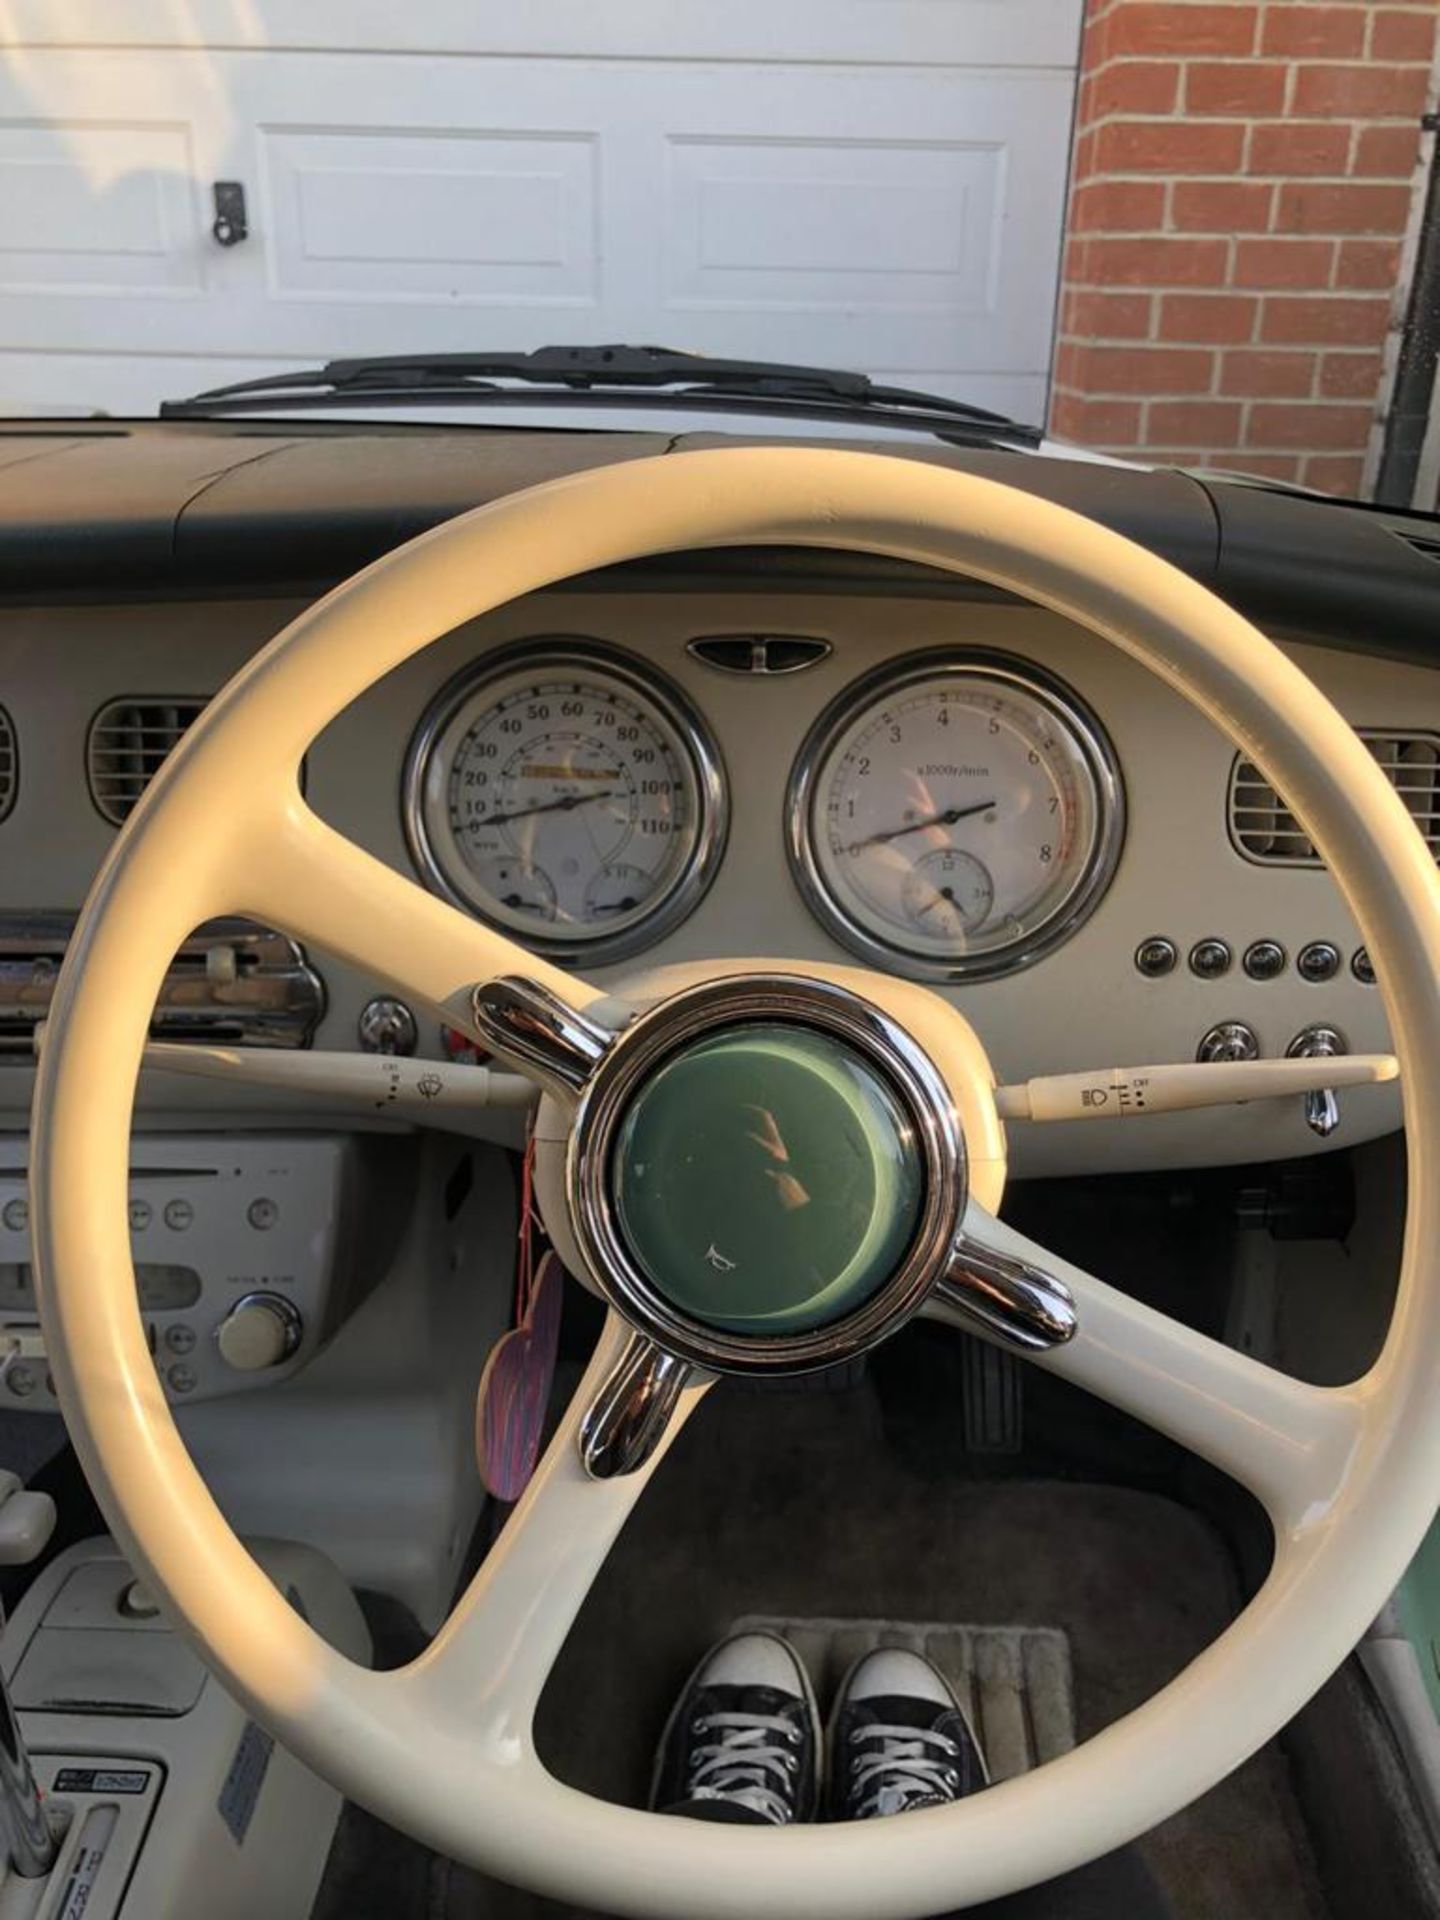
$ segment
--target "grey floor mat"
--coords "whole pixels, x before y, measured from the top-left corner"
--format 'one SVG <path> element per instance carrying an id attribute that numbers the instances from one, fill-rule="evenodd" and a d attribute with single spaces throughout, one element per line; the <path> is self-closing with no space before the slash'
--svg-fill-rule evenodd
<path id="1" fill-rule="evenodd" d="M 1007 1780 L 1068 1751 L 1076 1744 L 1070 1648 L 1064 1632 L 1044 1627 L 985 1626 L 891 1620 L 745 1615 L 733 1622 L 731 1632 L 766 1631 L 787 1638 L 804 1663 L 821 1702 L 832 1700 L 851 1666 L 864 1655 L 880 1647 L 906 1648 L 930 1661 L 950 1682 L 983 1749 L 991 1782 Z"/>
<path id="2" fill-rule="evenodd" d="M 1066 1634 L 1072 1652 L 1076 1733 L 1081 1740 L 1132 1709 L 1183 1669 L 1230 1621 L 1238 1604 L 1231 1561 L 1217 1533 L 1194 1511 L 1156 1493 L 1072 1481 L 976 1480 L 943 1405 L 922 1449 L 891 1446 L 869 1384 L 842 1393 L 756 1392 L 726 1384 L 708 1396 L 644 1494 L 592 1592 L 556 1667 L 536 1724 L 540 1751 L 556 1775 L 590 1792 L 643 1805 L 655 1743 L 674 1697 L 704 1649 L 744 1614 L 973 1621 L 1053 1628 Z M 1178 1920 L 1325 1920 L 1283 1755 L 1271 1745 L 1206 1797 L 1141 1843 Z M 574 1920 L 571 1911 L 424 1856 L 407 1867 L 403 1842 L 373 1822 L 382 1865 L 370 1869 L 352 1818 L 316 1920 Z M 425 1886 L 415 1901 L 371 1904 L 374 1887 Z"/>

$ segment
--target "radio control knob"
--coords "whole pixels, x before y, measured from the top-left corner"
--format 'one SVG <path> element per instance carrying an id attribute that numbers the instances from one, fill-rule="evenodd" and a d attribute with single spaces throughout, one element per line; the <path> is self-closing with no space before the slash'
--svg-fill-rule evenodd
<path id="1" fill-rule="evenodd" d="M 291 1301 L 270 1293 L 251 1293 L 236 1301 L 215 1333 L 220 1354 L 230 1367 L 243 1372 L 261 1371 L 278 1366 L 291 1357 L 299 1347 L 303 1334 L 303 1320 Z"/>

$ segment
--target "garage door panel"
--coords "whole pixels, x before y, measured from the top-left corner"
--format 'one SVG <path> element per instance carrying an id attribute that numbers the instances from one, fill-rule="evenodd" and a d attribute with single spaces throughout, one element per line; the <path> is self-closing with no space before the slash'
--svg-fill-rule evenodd
<path id="1" fill-rule="evenodd" d="M 110 292 L 165 294 L 199 288 L 200 276 L 194 243 L 193 156 L 185 127 L 97 124 L 73 120 L 41 125 L 0 121 L 0 287 L 37 293 L 93 294 Z"/>
<path id="2" fill-rule="evenodd" d="M 596 137 L 592 134 L 446 128 L 422 135 L 401 129 L 260 128 L 259 159 L 268 190 L 270 287 L 278 298 L 408 301 L 436 296 L 494 305 L 592 305 L 598 296 Z"/>
<path id="3" fill-rule="evenodd" d="M 887 309 L 988 304 L 999 227 L 998 151 L 954 143 L 672 138 L 668 145 L 667 304 L 797 304 L 844 308 L 856 304 Z"/>

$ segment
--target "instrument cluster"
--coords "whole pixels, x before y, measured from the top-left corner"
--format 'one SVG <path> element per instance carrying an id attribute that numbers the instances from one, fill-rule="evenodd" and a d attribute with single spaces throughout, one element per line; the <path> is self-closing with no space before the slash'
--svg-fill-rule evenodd
<path id="1" fill-rule="evenodd" d="M 853 683 L 821 714 L 798 749 L 788 782 L 784 831 L 792 875 L 815 917 L 843 947 L 902 976 L 953 981 L 990 977 L 1026 966 L 1065 941 L 1101 899 L 1124 843 L 1125 801 L 1118 763 L 1099 721 L 1067 686 L 1024 661 L 997 653 L 951 648 L 915 653 Z M 730 791 L 719 747 L 701 712 L 658 671 L 596 641 L 560 637 L 530 640 L 470 666 L 438 695 L 410 743 L 404 786 L 405 828 L 413 859 L 434 889 L 540 952 L 567 959 L 613 960 L 652 945 L 693 910 L 713 878 L 726 844 Z"/>

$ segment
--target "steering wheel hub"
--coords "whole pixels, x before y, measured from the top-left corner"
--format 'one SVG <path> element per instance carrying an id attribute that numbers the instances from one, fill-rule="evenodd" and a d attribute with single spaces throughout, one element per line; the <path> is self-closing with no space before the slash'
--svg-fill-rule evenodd
<path id="1" fill-rule="evenodd" d="M 618 1035 L 580 1098 L 567 1158 L 571 1219 L 591 1274 L 626 1321 L 674 1355 L 716 1372 L 807 1371 L 849 1357 L 886 1336 L 914 1312 L 942 1272 L 967 1194 L 965 1150 L 955 1103 L 939 1070 L 900 1024 L 855 992 L 808 976 L 748 975 L 708 982 L 660 1002 Z"/>
<path id="2" fill-rule="evenodd" d="M 827 1034 L 799 1027 L 768 1024 L 737 1028 L 692 1044 L 661 1067 L 636 1094 L 616 1141 L 613 1175 L 620 1230 L 640 1269 L 676 1309 L 709 1326 L 775 1338 L 832 1324 L 869 1300 L 899 1266 L 919 1224 L 925 1173 L 913 1126 L 887 1080 L 862 1053 Z"/>

